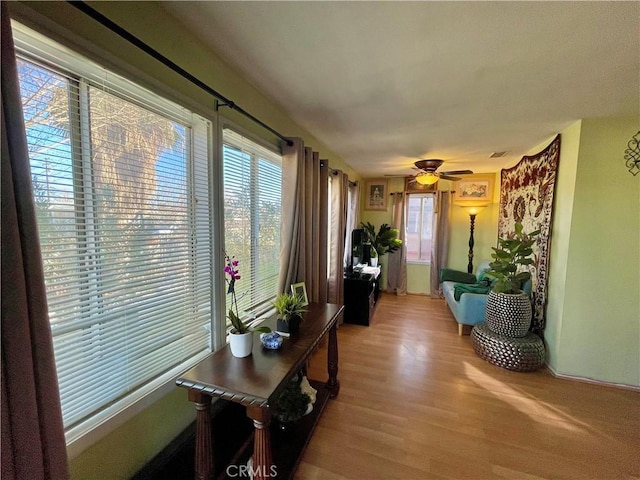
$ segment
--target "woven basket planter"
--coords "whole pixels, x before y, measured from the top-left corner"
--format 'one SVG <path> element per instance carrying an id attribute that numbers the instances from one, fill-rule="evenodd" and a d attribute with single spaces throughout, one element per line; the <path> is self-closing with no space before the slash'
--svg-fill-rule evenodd
<path id="1" fill-rule="evenodd" d="M 498 334 L 490 330 L 487 324 L 475 325 L 471 333 L 471 341 L 476 354 L 491 364 L 510 370 L 521 372 L 535 371 L 543 365 L 545 357 L 545 350 L 543 342 L 540 337 L 532 333 L 528 333 L 523 337 L 513 338 Z"/>
<path id="2" fill-rule="evenodd" d="M 528 332 L 531 324 L 532 316 L 532 310 L 531 301 L 528 295 L 523 292 L 516 294 L 496 293 L 491 291 L 487 298 L 485 314 L 487 324 L 490 330 L 497 334 L 512 337 L 524 337 Z"/>

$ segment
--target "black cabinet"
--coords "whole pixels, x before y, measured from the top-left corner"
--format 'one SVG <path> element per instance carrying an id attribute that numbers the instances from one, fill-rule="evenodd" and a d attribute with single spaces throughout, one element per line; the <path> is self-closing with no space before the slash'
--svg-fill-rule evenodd
<path id="1" fill-rule="evenodd" d="M 345 307 L 344 316 L 344 322 L 354 324 L 369 326 L 379 295 L 379 277 L 377 278 L 371 274 L 354 274 L 344 277 L 344 303 Z"/>

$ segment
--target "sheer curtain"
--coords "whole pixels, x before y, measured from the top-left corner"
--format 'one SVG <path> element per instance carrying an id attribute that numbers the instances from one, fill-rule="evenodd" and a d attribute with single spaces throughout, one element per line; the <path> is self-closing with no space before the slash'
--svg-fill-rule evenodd
<path id="1" fill-rule="evenodd" d="M 360 187 L 359 182 L 348 182 L 347 199 L 347 214 L 345 232 L 344 263 L 344 267 L 350 266 L 352 250 L 351 235 L 352 230 L 359 224 L 358 212 L 359 214 L 359 205 Z"/>
<path id="2" fill-rule="evenodd" d="M 439 275 L 440 270 L 445 266 L 448 258 L 449 246 L 449 221 L 451 206 L 452 191 L 438 191 L 436 195 L 436 200 L 433 217 L 431 262 L 430 269 L 430 295 L 433 297 L 442 297 L 442 291 L 440 286 Z"/>
<path id="3" fill-rule="evenodd" d="M 331 187 L 329 233 L 329 260 L 328 299 L 329 303 L 344 304 L 344 274 L 345 240 L 347 229 L 347 220 L 348 214 L 347 207 L 348 187 L 349 183 L 347 174 L 335 169 L 331 177 Z"/>
<path id="4" fill-rule="evenodd" d="M 323 303 L 327 301 L 327 252 L 328 168 L 327 163 L 320 161 L 318 152 L 313 152 L 311 148 L 305 147 L 301 138 L 292 138 L 292 146 L 285 145 L 283 149 L 282 178 L 282 213 L 279 292 L 288 292 L 292 283 L 305 282 L 309 302 L 318 302 Z"/>
<path id="5" fill-rule="evenodd" d="M 68 478 L 66 449 L 50 326 L 48 317 L 44 277 L 39 244 L 33 195 L 11 27 L 6 2 L 1 2 L 2 22 L 1 29 L 2 67 L 1 72 L 2 112 L 1 203 L 2 214 L 1 343 L 2 357 L 1 390 L 2 454 L 2 479 L 61 479 Z"/>
<path id="6" fill-rule="evenodd" d="M 401 192 L 395 192 L 393 198 L 392 227 L 399 230 L 399 239 L 403 241 L 403 246 L 394 252 L 387 254 L 387 260 L 388 264 L 387 273 L 387 291 L 394 292 L 399 296 L 406 295 L 407 291 L 406 251 L 405 238 L 405 194 Z"/>

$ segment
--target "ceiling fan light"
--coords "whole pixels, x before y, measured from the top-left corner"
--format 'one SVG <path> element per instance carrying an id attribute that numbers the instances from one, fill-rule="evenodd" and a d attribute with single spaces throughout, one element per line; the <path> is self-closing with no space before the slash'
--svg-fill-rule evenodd
<path id="1" fill-rule="evenodd" d="M 417 182 L 422 185 L 430 185 L 434 184 L 438 181 L 438 177 L 436 174 L 432 173 L 422 173 L 420 174 L 419 174 L 415 177 Z"/>

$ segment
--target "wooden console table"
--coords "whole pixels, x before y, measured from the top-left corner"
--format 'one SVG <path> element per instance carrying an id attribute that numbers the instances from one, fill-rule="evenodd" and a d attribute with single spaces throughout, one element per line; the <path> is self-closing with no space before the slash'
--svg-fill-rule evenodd
<path id="1" fill-rule="evenodd" d="M 196 431 L 195 480 L 209 480 L 214 472 L 210 412 L 212 397 L 219 397 L 246 406 L 247 415 L 254 421 L 254 445 L 252 459 L 252 467 L 255 479 L 264 480 L 277 472 L 277 479 L 293 475 L 293 470 L 287 474 L 278 470 L 278 465 L 272 462 L 271 436 L 269 427 L 271 416 L 271 402 L 299 370 L 305 366 L 308 358 L 324 337 L 329 333 L 328 354 L 328 380 L 325 385 L 330 397 L 337 397 L 340 386 L 337 378 L 338 366 L 337 323 L 345 308 L 341 305 L 327 304 L 310 304 L 299 332 L 286 339 L 279 350 L 265 350 L 258 339 L 254 340 L 253 354 L 245 358 L 233 357 L 228 346 L 208 356 L 176 381 L 178 386 L 188 389 L 188 397 L 196 406 Z M 327 403 L 317 401 L 314 409 L 317 416 Z M 275 330 L 275 317 L 263 323 Z M 309 431 L 302 449 L 313 432 Z M 297 459 L 294 460 L 292 470 L 297 466 Z"/>

